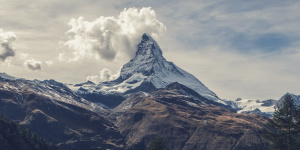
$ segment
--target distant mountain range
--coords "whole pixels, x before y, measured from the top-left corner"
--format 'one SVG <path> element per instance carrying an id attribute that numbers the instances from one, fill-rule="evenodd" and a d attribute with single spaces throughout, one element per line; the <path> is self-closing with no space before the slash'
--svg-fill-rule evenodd
<path id="1" fill-rule="evenodd" d="M 266 122 L 274 111 L 274 107 L 280 104 L 283 98 L 276 100 L 251 100 L 247 99 L 227 100 L 221 99 L 194 76 L 168 61 L 162 56 L 162 51 L 155 40 L 147 34 L 143 34 L 134 58 L 124 65 L 117 80 L 98 83 L 89 81 L 79 84 L 65 84 L 52 80 L 41 81 L 37 80 L 29 80 L 13 77 L 4 73 L 0 73 L 0 113 L 18 124 L 26 127 L 48 141 L 54 143 L 58 148 L 65 149 L 125 149 L 131 146 L 140 149 L 145 149 L 150 140 L 158 136 L 165 138 L 170 149 L 184 149 L 188 150 L 195 149 L 267 149 L 268 144 L 262 137 L 262 130 Z M 300 96 L 294 95 L 294 99 L 300 106 Z"/>
<path id="2" fill-rule="evenodd" d="M 55 144 L 62 149 L 92 149 L 96 147 L 109 148 L 118 148 L 122 147 L 123 141 L 122 136 L 115 126 L 100 114 L 107 113 L 102 107 L 91 103 L 81 98 L 63 84 L 52 80 L 38 81 L 38 80 L 10 79 L 0 78 L 0 114 L 4 115 L 17 123 L 26 127 L 39 136 Z"/>

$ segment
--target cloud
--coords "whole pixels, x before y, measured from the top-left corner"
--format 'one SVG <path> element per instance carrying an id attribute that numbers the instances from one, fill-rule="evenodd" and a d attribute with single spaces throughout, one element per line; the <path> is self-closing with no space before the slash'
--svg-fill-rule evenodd
<path id="1" fill-rule="evenodd" d="M 3 32 L 3 29 L 0 28 L 0 45 L 1 43 L 0 52 L 0 59 L 1 61 L 5 61 L 8 57 L 12 57 L 15 56 L 15 51 L 12 47 L 13 42 L 16 40 L 16 34 L 15 36 L 14 32 Z"/>
<path id="2" fill-rule="evenodd" d="M 63 43 L 74 40 L 76 35 L 83 38 L 70 46 L 79 45 L 83 39 L 90 40 L 98 34 L 91 36 L 92 30 L 87 30 L 87 26 L 93 26 L 106 27 L 97 22 L 102 17 L 108 20 L 120 20 L 120 13 L 125 8 L 151 6 L 157 16 L 154 18 L 168 27 L 168 32 L 164 33 L 164 37 L 157 40 L 167 59 L 196 76 L 209 88 L 222 98 L 234 99 L 238 97 L 263 99 L 268 98 L 278 98 L 283 94 L 287 92 L 299 93 L 299 85 L 295 84 L 300 82 L 299 74 L 300 51 L 300 15 L 299 11 L 300 1 L 284 1 L 280 0 L 268 1 L 255 0 L 251 1 L 230 0 L 226 1 L 214 1 L 194 0 L 182 1 L 178 0 L 172 1 L 138 1 L 130 0 L 125 2 L 121 0 L 111 1 L 97 1 L 93 0 L 81 1 L 65 1 L 53 0 L 41 1 L 31 0 L 29 1 L 6 1 L 0 4 L 6 9 L 0 9 L 0 25 L 2 29 L 13 31 L 17 34 L 17 44 L 13 46 L 13 50 L 17 49 L 15 57 L 8 57 L 3 64 L 0 59 L 0 69 L 9 74 L 30 79 L 36 78 L 42 80 L 46 78 L 53 78 L 62 82 L 77 83 L 84 82 L 88 75 L 100 76 L 98 68 L 108 68 L 114 73 L 125 63 L 133 56 L 136 49 L 134 43 L 131 49 L 117 49 L 112 62 L 108 62 L 90 47 L 84 50 L 64 47 L 57 48 L 57 44 L 66 31 L 73 29 L 77 26 L 82 25 L 82 34 L 75 32 L 67 32 Z M 43 71 L 32 73 L 25 70 L 24 61 L 31 58 L 35 58 L 42 62 Z M 67 26 L 66 22 L 75 17 L 74 21 L 78 21 L 80 16 L 85 16 L 76 26 Z M 117 44 L 139 42 L 141 34 L 129 42 L 125 42 L 127 38 L 122 38 Z M 62 62 L 56 62 L 57 53 L 56 49 L 60 50 Z M 48 66 L 46 60 L 54 60 L 53 64 Z M 79 61 L 72 63 L 64 63 L 70 60 L 75 62 L 76 56 Z M 134 21 L 133 26 L 137 29 L 139 24 Z M 116 32 L 110 39 L 115 39 L 117 32 L 113 30 L 108 30 Z M 29 54 L 21 58 L 21 52 Z M 88 46 L 92 44 L 88 42 L 82 45 Z M 209 47 L 217 47 L 215 51 Z M 95 56 L 101 60 L 94 60 Z M 133 34 L 126 33 L 127 37 Z M 151 30 L 142 32 L 153 32 Z M 2 51 L 1 45 L 0 56 Z"/>
<path id="3" fill-rule="evenodd" d="M 107 81 L 113 80 L 118 78 L 119 76 L 119 72 L 115 73 L 117 74 L 112 74 L 112 71 L 106 68 L 102 69 L 104 70 L 99 71 L 99 75 L 95 75 L 89 76 L 88 75 L 87 80 L 97 83 Z"/>
<path id="4" fill-rule="evenodd" d="M 143 33 L 147 33 L 151 35 L 155 38 L 163 34 L 166 30 L 165 25 L 156 19 L 156 15 L 155 11 L 150 8 L 152 7 L 144 7 L 140 9 L 136 8 L 125 9 L 116 17 L 106 17 L 102 16 L 97 19 L 93 21 L 85 21 L 83 17 L 79 17 L 78 19 L 72 18 L 69 22 L 69 26 L 71 26 L 71 29 L 67 31 L 68 41 L 64 42 L 64 45 L 68 46 L 72 51 L 72 56 L 68 61 L 77 61 L 82 59 L 87 56 L 95 56 L 99 58 L 107 61 L 111 61 L 115 59 L 118 55 L 122 55 L 124 54 L 130 57 L 133 57 L 136 51 L 136 47 L 139 42 L 141 37 Z M 60 59 L 63 60 L 67 59 L 65 55 L 60 55 Z"/>
<path id="5" fill-rule="evenodd" d="M 27 58 L 29 54 L 28 53 L 24 53 L 20 52 L 18 54 L 19 58 L 23 60 Z"/>
<path id="6" fill-rule="evenodd" d="M 42 70 L 42 62 L 40 61 L 38 61 L 34 59 L 28 59 L 30 60 L 26 60 L 24 63 L 24 66 L 28 69 L 34 71 L 38 70 Z"/>
<path id="7" fill-rule="evenodd" d="M 50 60 L 46 61 L 45 60 L 45 64 L 47 64 L 49 66 L 53 65 L 54 61 Z"/>

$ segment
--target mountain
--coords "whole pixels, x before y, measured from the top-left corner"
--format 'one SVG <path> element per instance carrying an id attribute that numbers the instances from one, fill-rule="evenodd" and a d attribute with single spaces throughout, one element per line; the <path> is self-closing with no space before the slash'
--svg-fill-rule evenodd
<path id="1" fill-rule="evenodd" d="M 268 118 L 263 116 L 235 113 L 217 105 L 212 101 L 205 98 L 198 98 L 192 95 L 195 91 L 183 85 L 177 83 L 173 83 L 164 89 L 159 89 L 150 93 L 140 92 L 132 95 L 124 101 L 117 107 L 112 110 L 111 116 L 115 118 L 114 122 L 125 138 L 127 147 L 133 147 L 137 149 L 145 149 L 150 140 L 160 137 L 166 140 L 167 145 L 170 149 L 179 150 L 203 149 L 210 150 L 221 149 L 242 150 L 260 150 L 267 149 L 267 143 L 262 137 L 262 130 Z"/>
<path id="2" fill-rule="evenodd" d="M 145 149 L 148 143 L 159 136 L 166 141 L 168 147 L 175 150 L 204 149 L 210 150 L 217 149 L 245 150 L 268 149 L 268 143 L 262 138 L 263 130 L 269 118 L 264 116 L 267 111 L 272 111 L 273 107 L 281 101 L 271 100 L 260 100 L 238 99 L 234 101 L 220 99 L 210 90 L 196 78 L 163 57 L 162 52 L 155 40 L 147 34 L 143 34 L 141 41 L 137 48 L 136 56 L 122 67 L 119 77 L 115 80 L 104 82 L 97 84 L 89 81 L 79 84 L 65 84 L 52 80 L 28 80 L 12 77 L 4 73 L 0 74 L 0 113 L 6 116 L 18 124 L 24 126 L 41 137 L 54 144 L 61 149 L 126 149 L 130 148 Z"/>
<path id="3" fill-rule="evenodd" d="M 246 99 L 238 98 L 235 100 L 224 100 L 225 102 L 239 113 L 251 114 L 255 114 L 262 115 L 269 117 L 272 117 L 275 110 L 274 107 L 276 103 L 278 100 L 271 99 L 265 100 L 260 100 Z"/>
<path id="4" fill-rule="evenodd" d="M 100 101 L 107 105 L 111 107 L 115 107 L 120 103 L 126 98 L 120 98 L 125 94 L 137 92 L 139 91 L 150 92 L 156 89 L 163 88 L 172 83 L 177 82 L 188 87 L 192 89 L 202 96 L 208 99 L 219 103 L 226 104 L 220 99 L 217 96 L 214 92 L 210 90 L 201 82 L 195 77 L 191 74 L 185 71 L 177 66 L 173 63 L 166 60 L 162 55 L 162 51 L 156 41 L 146 33 L 142 35 L 142 39 L 138 46 L 135 57 L 126 64 L 125 64 L 121 70 L 120 75 L 116 80 L 101 83 L 96 85 L 90 84 L 81 84 L 79 87 L 77 84 L 77 89 L 76 93 L 80 95 L 86 99 L 94 102 L 96 101 Z M 105 102 L 105 98 L 111 98 L 119 102 L 113 105 L 106 101 Z M 106 97 L 103 95 L 114 95 L 117 97 Z"/>
<path id="5" fill-rule="evenodd" d="M 267 144 L 261 136 L 263 127 L 267 120 L 267 117 L 245 114 L 237 114 L 225 105 L 208 99 L 192 89 L 182 84 L 175 82 L 168 85 L 164 88 L 154 89 L 150 92 L 144 92 L 140 91 L 127 95 L 126 99 L 119 105 L 113 109 L 103 108 L 99 104 L 87 101 L 68 88 L 65 84 L 52 80 L 41 81 L 37 80 L 14 79 L 0 78 L 0 114 L 4 114 L 15 122 L 26 127 L 39 136 L 55 144 L 58 148 L 63 149 L 122 149 L 125 147 L 135 146 L 139 149 L 145 149 L 146 145 L 155 137 L 160 136 L 167 140 L 168 146 L 172 149 L 266 149 Z"/>
<path id="6" fill-rule="evenodd" d="M 47 80 L 43 81 L 33 80 L 15 79 L 11 80 L 6 78 L 0 78 L 0 113 L 19 124 L 26 127 L 39 136 L 54 144 L 61 149 L 121 149 L 123 146 L 123 137 L 114 125 L 103 116 L 108 112 L 99 105 L 95 103 L 91 103 L 81 98 L 63 84 L 52 80 Z"/>
<path id="7" fill-rule="evenodd" d="M 264 100 L 260 100 L 246 99 L 238 98 L 235 100 L 224 100 L 227 104 L 229 106 L 238 112 L 238 113 L 253 114 L 263 115 L 268 117 L 272 117 L 276 107 L 281 104 L 284 99 L 287 95 L 291 95 L 296 105 L 300 106 L 300 95 L 290 94 L 292 93 L 287 93 L 277 100 L 271 99 Z"/>
<path id="8" fill-rule="evenodd" d="M 281 105 L 284 100 L 285 99 L 287 95 L 291 95 L 293 100 L 294 100 L 295 104 L 299 106 L 300 106 L 300 95 L 290 94 L 292 93 L 287 93 L 284 95 L 276 102 L 274 107 L 276 108 Z"/>
<path id="9" fill-rule="evenodd" d="M 231 106 L 221 104 L 207 99 L 199 94 L 193 90 L 177 82 L 175 82 L 168 85 L 167 86 L 164 90 L 168 91 L 173 93 L 177 93 L 178 97 L 174 98 L 173 104 L 174 103 L 175 103 L 179 105 L 187 106 L 191 106 L 191 107 L 199 105 L 212 105 L 222 107 L 227 109 L 230 111 L 235 112 L 235 110 L 230 107 Z M 140 102 L 135 99 L 137 97 L 149 96 L 151 97 L 160 90 L 164 89 L 162 88 L 149 93 L 143 92 L 137 92 L 128 97 L 128 98 L 119 105 L 113 109 L 112 110 L 110 114 L 110 119 L 114 122 L 118 115 L 122 114 L 126 111 L 132 107 L 138 102 Z M 131 100 L 134 99 L 134 101 Z"/>

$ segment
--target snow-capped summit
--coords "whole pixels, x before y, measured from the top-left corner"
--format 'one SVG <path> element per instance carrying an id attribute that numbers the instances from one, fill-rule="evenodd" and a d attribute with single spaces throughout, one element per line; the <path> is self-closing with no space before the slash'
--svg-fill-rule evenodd
<path id="1" fill-rule="evenodd" d="M 162 51 L 159 46 L 156 42 L 152 37 L 145 33 L 146 34 L 143 34 L 141 42 L 138 45 L 138 49 L 136 53 L 136 56 L 126 64 L 125 64 L 121 70 L 120 75 L 121 80 L 125 80 L 136 74 L 141 74 L 144 76 L 149 76 L 166 75 L 164 74 L 158 74 L 166 71 L 170 73 L 179 75 L 183 75 L 172 62 L 168 62 L 162 55 Z M 160 77 L 164 79 L 165 76 Z M 158 84 L 156 87 L 159 86 Z M 166 86 L 165 84 L 164 87 Z"/>
<path id="2" fill-rule="evenodd" d="M 277 108 L 281 105 L 282 105 L 283 102 L 285 98 L 289 95 L 291 96 L 294 101 L 295 105 L 300 106 L 300 95 L 296 95 L 291 93 L 287 93 L 281 97 L 276 103 L 274 107 Z"/>
<path id="3" fill-rule="evenodd" d="M 143 34 L 141 42 L 138 45 L 138 49 L 136 52 L 136 56 L 126 64 L 125 64 L 121 70 L 120 74 L 120 78 L 124 80 L 128 79 L 131 76 L 135 74 L 140 73 L 144 75 L 144 76 L 148 76 L 154 74 L 154 68 L 157 69 L 169 69 L 164 66 L 165 59 L 162 55 L 162 52 L 159 46 L 153 38 L 149 35 L 145 33 L 146 34 Z"/>
<path id="4" fill-rule="evenodd" d="M 126 64 L 125 64 L 121 70 L 120 75 L 116 80 L 100 83 L 99 85 L 84 87 L 79 88 L 77 92 L 80 94 L 85 93 L 94 93 L 98 92 L 105 93 L 128 93 L 140 91 L 149 92 L 154 89 L 163 88 L 172 83 L 177 82 L 190 88 L 194 90 L 207 99 L 222 103 L 224 104 L 224 102 L 218 98 L 216 94 L 210 90 L 195 77 L 191 74 L 183 70 L 171 62 L 167 61 L 163 56 L 162 51 L 157 43 L 150 35 L 145 33 L 143 34 L 140 42 L 137 47 L 136 56 Z"/>
<path id="5" fill-rule="evenodd" d="M 150 58 L 155 57 L 157 59 L 164 59 L 162 55 L 162 52 L 159 46 L 155 40 L 149 35 L 146 33 L 145 32 L 142 36 L 142 40 L 141 41 L 138 45 L 138 49 L 136 53 L 136 57 L 142 56 L 142 57 L 146 59 L 150 57 Z"/>
<path id="6" fill-rule="evenodd" d="M 252 114 L 256 114 L 263 115 L 268 117 L 272 117 L 275 110 L 274 107 L 275 103 L 279 100 L 270 99 L 264 100 L 246 99 L 238 98 L 235 100 L 224 100 L 225 102 L 239 113 Z"/>
<path id="7" fill-rule="evenodd" d="M 272 117 L 275 110 L 276 109 L 282 104 L 287 95 L 290 95 L 294 101 L 295 103 L 295 105 L 300 106 L 300 95 L 290 94 L 292 93 L 286 93 L 286 94 L 282 96 L 279 100 L 270 99 L 264 100 L 263 100 L 243 99 L 239 98 L 235 100 L 223 100 L 229 105 L 239 113 L 256 114 L 263 115 L 268 117 Z"/>

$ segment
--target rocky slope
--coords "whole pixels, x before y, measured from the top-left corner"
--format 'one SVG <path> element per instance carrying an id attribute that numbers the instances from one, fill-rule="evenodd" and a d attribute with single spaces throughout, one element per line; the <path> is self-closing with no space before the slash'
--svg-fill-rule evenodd
<path id="1" fill-rule="evenodd" d="M 151 37 L 147 33 L 143 34 L 141 42 L 138 44 L 138 48 L 135 57 L 126 64 L 125 64 L 121 70 L 120 75 L 116 80 L 105 82 L 98 84 L 80 84 L 70 88 L 74 89 L 77 87 L 76 93 L 93 102 L 99 101 L 110 107 L 115 107 L 125 99 L 124 95 L 130 93 L 134 93 L 139 91 L 150 92 L 156 89 L 163 88 L 170 84 L 174 82 L 178 82 L 192 89 L 202 96 L 208 99 L 222 104 L 227 104 L 220 100 L 214 92 L 210 90 L 194 76 L 180 68 L 171 62 L 167 61 L 163 56 L 162 51 L 156 41 Z M 104 99 L 109 98 L 118 103 L 111 103 Z"/>
<path id="2" fill-rule="evenodd" d="M 31 81 L 20 79 L 13 80 L 2 78 L 0 78 L 0 113 L 20 124 L 27 127 L 41 137 L 55 144 L 62 149 L 120 149 L 123 145 L 123 140 L 122 136 L 115 126 L 102 116 L 99 112 L 101 108 L 94 104 L 88 102 L 74 94 L 71 90 L 63 86 L 63 84 L 56 82 L 52 80 L 48 81 Z"/>
<path id="3" fill-rule="evenodd" d="M 267 143 L 262 137 L 262 129 L 269 118 L 263 116 L 265 112 L 271 110 L 278 101 L 270 100 L 263 101 L 239 99 L 235 101 L 222 100 L 213 92 L 192 75 L 168 61 L 162 56 L 162 52 L 157 43 L 147 34 L 143 34 L 135 58 L 123 66 L 119 77 L 115 80 L 96 84 L 89 82 L 73 85 L 60 83 L 53 80 L 40 81 L 36 80 L 31 81 L 12 77 L 6 74 L 0 74 L 0 114 L 4 114 L 11 119 L 35 132 L 40 136 L 56 144 L 59 148 L 66 149 L 120 149 L 132 146 L 140 150 L 145 149 L 150 140 L 156 137 L 164 137 L 170 149 L 200 149 L 222 149 L 227 150 L 254 149 L 267 149 Z M 250 113 L 261 114 L 255 115 Z"/>
<path id="4" fill-rule="evenodd" d="M 267 149 L 267 145 L 262 136 L 262 129 L 268 118 L 258 115 L 238 114 L 216 105 L 206 98 L 198 99 L 182 91 L 189 88 L 176 83 L 169 86 L 165 89 L 160 89 L 149 94 L 141 92 L 134 95 L 128 98 L 117 107 L 113 111 L 112 115 L 115 119 L 115 123 L 126 139 L 126 143 L 128 146 L 133 145 L 139 149 L 144 149 L 150 140 L 158 136 L 163 137 L 167 142 L 170 149 L 178 150 L 203 149 L 212 150 L 221 149 L 236 150 L 245 149 L 258 150 Z"/>
<path id="5" fill-rule="evenodd" d="M 267 145 L 261 136 L 262 130 L 267 119 L 263 116 L 244 114 L 237 114 L 229 107 L 200 95 L 199 93 L 177 82 L 167 85 L 166 88 L 155 89 L 151 92 L 137 92 L 130 94 L 126 100 L 112 110 L 105 109 L 98 105 L 84 100 L 62 84 L 53 80 L 39 81 L 36 80 L 32 81 L 21 79 L 10 79 L 1 77 L 0 80 L 0 114 L 4 114 L 19 124 L 27 127 L 38 135 L 57 145 L 60 149 L 121 149 L 124 147 L 134 146 L 139 149 L 145 149 L 150 140 L 159 136 L 167 140 L 168 148 L 174 149 L 266 149 Z M 109 120 L 103 117 L 103 114 L 108 115 Z"/>

